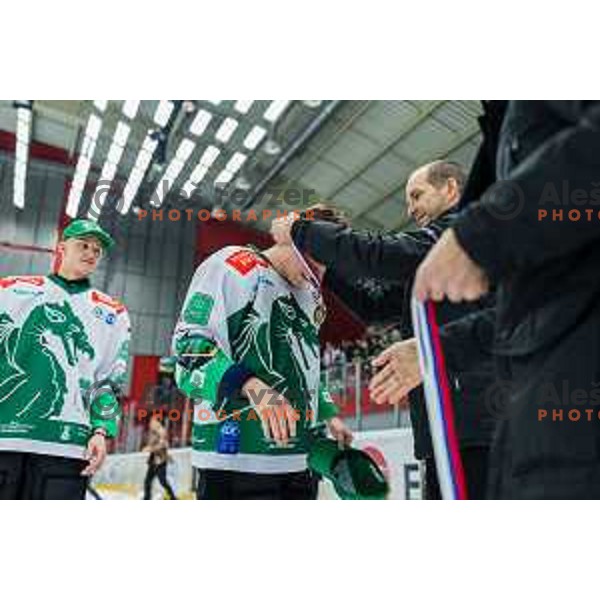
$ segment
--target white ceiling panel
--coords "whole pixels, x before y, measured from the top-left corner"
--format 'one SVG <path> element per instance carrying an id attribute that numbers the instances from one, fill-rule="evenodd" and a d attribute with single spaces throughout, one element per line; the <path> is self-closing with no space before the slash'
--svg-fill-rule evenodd
<path id="1" fill-rule="evenodd" d="M 414 102 L 402 101 L 377 101 L 368 109 L 364 115 L 359 118 L 353 126 L 354 129 L 383 145 L 398 137 L 419 114 L 419 110 Z"/>
<path id="2" fill-rule="evenodd" d="M 327 198 L 332 190 L 336 189 L 347 177 L 347 173 L 337 166 L 332 164 L 325 160 L 321 160 L 314 164 L 302 177 L 300 181 L 302 185 L 309 188 L 313 188 L 322 196 Z"/>
<path id="3" fill-rule="evenodd" d="M 379 196 L 380 192 L 360 179 L 358 179 L 349 186 L 343 189 L 341 192 L 331 199 L 336 206 L 347 208 L 354 212 L 374 201 Z"/>
<path id="4" fill-rule="evenodd" d="M 414 166 L 407 163 L 392 153 L 387 153 L 363 173 L 361 177 L 376 188 L 384 191 L 401 182 L 412 172 Z"/>
<path id="5" fill-rule="evenodd" d="M 342 135 L 339 140 L 326 154 L 326 158 L 343 169 L 351 172 L 363 166 L 371 157 L 377 153 L 379 146 L 364 136 L 356 132 L 351 129 Z"/>
<path id="6" fill-rule="evenodd" d="M 407 136 L 394 147 L 394 151 L 398 151 L 401 155 L 413 158 L 416 164 L 420 164 L 437 159 L 444 151 L 456 138 L 457 134 L 449 129 L 445 126 L 432 119 L 427 119 L 416 128 Z"/>

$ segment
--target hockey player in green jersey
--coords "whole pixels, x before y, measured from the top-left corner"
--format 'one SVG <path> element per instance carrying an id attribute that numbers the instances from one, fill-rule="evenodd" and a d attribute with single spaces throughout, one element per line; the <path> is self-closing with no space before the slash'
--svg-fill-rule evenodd
<path id="1" fill-rule="evenodd" d="M 320 288 L 321 266 L 314 263 L 309 267 L 293 246 L 276 245 L 261 253 L 250 247 L 229 246 L 213 254 L 199 266 L 191 283 L 174 336 L 173 349 L 178 358 L 176 377 L 180 389 L 198 403 L 194 411 L 192 462 L 198 473 L 197 497 L 201 499 L 315 499 L 318 483 L 307 468 L 307 440 L 311 427 L 318 423 L 326 423 L 332 436 L 342 444 L 350 444 L 353 435 L 337 415 L 338 411 L 321 380 L 318 330 L 326 314 Z"/>
<path id="2" fill-rule="evenodd" d="M 57 250 L 59 260 L 56 272 L 46 276 L 15 276 L 0 279 L 0 499 L 84 499 L 88 478 L 100 467 L 106 455 L 106 437 L 116 436 L 120 412 L 117 394 L 119 385 L 123 383 L 127 368 L 130 328 L 128 313 L 125 306 L 90 286 L 89 280 L 104 253 L 114 244 L 112 238 L 94 221 L 75 220 L 65 229 Z"/>

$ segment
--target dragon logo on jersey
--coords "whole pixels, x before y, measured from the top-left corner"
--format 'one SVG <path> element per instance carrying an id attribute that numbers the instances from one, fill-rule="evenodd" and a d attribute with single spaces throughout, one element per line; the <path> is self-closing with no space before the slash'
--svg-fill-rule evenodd
<path id="1" fill-rule="evenodd" d="M 257 374 L 264 373 L 268 374 L 268 384 L 292 401 L 308 405 L 311 394 L 306 381 L 305 373 L 319 356 L 319 342 L 316 328 L 300 307 L 293 295 L 278 297 L 273 301 L 270 320 L 262 321 L 250 302 L 229 317 L 228 324 L 235 361 L 242 361 Z"/>
<path id="2" fill-rule="evenodd" d="M 0 312 L 0 420 L 4 422 L 25 418 L 29 420 L 43 419 L 60 415 L 67 391 L 67 381 L 65 371 L 52 348 L 52 341 L 62 343 L 68 366 L 74 367 L 83 353 L 93 360 L 95 354 L 86 334 L 83 324 L 73 311 L 67 302 L 62 304 L 46 303 L 35 307 L 19 328 L 8 314 Z"/>

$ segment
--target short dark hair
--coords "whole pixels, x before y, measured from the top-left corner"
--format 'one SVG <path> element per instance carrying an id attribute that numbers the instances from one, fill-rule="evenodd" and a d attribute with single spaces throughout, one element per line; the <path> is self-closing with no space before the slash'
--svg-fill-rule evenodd
<path id="1" fill-rule="evenodd" d="M 459 189 L 459 193 L 462 194 L 467 180 L 467 173 L 465 168 L 460 164 L 452 161 L 438 160 L 428 165 L 427 172 L 427 182 L 437 188 L 443 187 L 451 177 L 455 180 Z"/>

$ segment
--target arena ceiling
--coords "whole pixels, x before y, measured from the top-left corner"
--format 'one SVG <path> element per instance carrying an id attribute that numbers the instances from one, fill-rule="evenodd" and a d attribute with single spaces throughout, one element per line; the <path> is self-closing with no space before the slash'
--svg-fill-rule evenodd
<path id="1" fill-rule="evenodd" d="M 4 159 L 14 161 L 14 202 L 24 210 L 35 209 L 35 199 L 27 195 L 28 144 L 30 140 L 65 150 L 70 158 L 65 168 L 74 174 L 66 210 L 69 216 L 101 216 L 102 211 L 117 211 L 123 218 L 139 208 L 160 207 L 261 209 L 267 206 L 291 209 L 298 200 L 289 190 L 301 191 L 305 201 L 325 200 L 347 211 L 357 226 L 394 230 L 405 226 L 404 187 L 410 171 L 427 161 L 447 157 L 469 166 L 474 156 L 479 138 L 477 118 L 481 111 L 478 101 L 243 101 L 194 100 L 190 101 L 34 101 L 0 101 L 0 129 L 17 134 L 16 150 Z M 267 224 L 261 220 L 247 224 L 266 228 Z"/>

